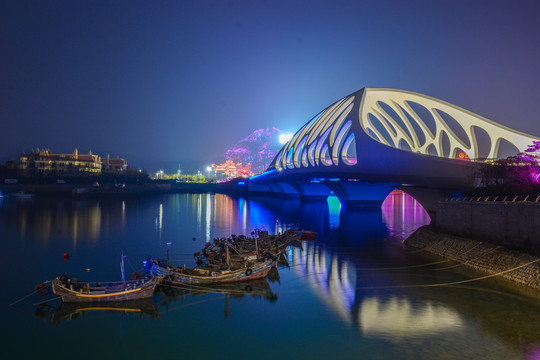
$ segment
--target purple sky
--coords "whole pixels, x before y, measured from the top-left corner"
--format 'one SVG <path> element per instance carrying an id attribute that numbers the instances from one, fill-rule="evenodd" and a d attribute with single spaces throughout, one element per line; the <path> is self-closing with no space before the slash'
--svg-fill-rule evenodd
<path id="1" fill-rule="evenodd" d="M 0 2 L 0 160 L 5 161 L 35 147 L 48 148 L 55 152 L 72 152 L 76 146 L 80 151 L 124 156 L 132 163 L 151 167 L 152 162 L 186 159 L 210 161 L 257 128 L 273 127 L 294 132 L 321 110 L 333 102 L 363 87 L 385 87 L 411 90 L 445 100 L 515 129 L 540 136 L 540 1 L 313 1 L 224 1 L 12 1 Z"/>

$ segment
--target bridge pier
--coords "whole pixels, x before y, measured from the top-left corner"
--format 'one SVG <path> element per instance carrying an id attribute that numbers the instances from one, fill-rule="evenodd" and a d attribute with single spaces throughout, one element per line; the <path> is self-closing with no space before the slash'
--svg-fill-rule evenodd
<path id="1" fill-rule="evenodd" d="M 269 186 L 271 184 L 261 184 L 252 182 L 248 182 L 247 190 L 249 192 L 261 194 L 271 194 L 273 193 L 273 189 Z"/>
<path id="2" fill-rule="evenodd" d="M 380 208 L 384 200 L 393 189 L 392 183 L 373 183 L 365 181 L 351 181 L 343 180 L 341 181 L 325 181 L 324 183 L 329 189 L 333 191 L 343 205 L 350 207 L 378 207 Z"/>
<path id="3" fill-rule="evenodd" d="M 295 188 L 290 184 L 288 183 L 283 182 L 281 183 L 268 184 L 274 193 L 274 195 L 279 195 L 285 197 L 298 197 L 299 195 Z"/>
<path id="4" fill-rule="evenodd" d="M 328 197 L 332 191 L 324 184 L 319 182 L 295 182 L 290 185 L 296 190 L 300 197 L 301 201 L 325 201 Z"/>

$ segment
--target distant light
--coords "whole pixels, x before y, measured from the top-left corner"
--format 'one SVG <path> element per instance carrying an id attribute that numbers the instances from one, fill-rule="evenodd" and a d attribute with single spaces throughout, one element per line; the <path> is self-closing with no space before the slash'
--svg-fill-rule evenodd
<path id="1" fill-rule="evenodd" d="M 208 173 L 209 172 L 213 170 L 212 169 L 209 165 L 206 169 Z"/>
<path id="2" fill-rule="evenodd" d="M 280 144 L 284 144 L 288 142 L 293 136 L 293 134 L 289 133 L 284 133 L 279 135 L 279 140 Z"/>
<path id="3" fill-rule="evenodd" d="M 241 181 L 236 184 L 240 185 L 244 185 L 246 183 L 243 181 Z"/>

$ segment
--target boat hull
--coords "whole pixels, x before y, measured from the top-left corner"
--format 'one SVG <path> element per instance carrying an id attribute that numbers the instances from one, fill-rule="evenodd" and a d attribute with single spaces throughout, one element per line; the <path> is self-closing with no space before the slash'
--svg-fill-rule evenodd
<path id="1" fill-rule="evenodd" d="M 86 290 L 82 286 L 80 290 L 73 290 L 65 285 L 58 279 L 53 280 L 51 285 L 53 293 L 56 295 L 61 296 L 63 302 L 113 302 L 135 300 L 144 299 L 152 296 L 158 282 L 158 278 L 151 278 L 138 285 L 134 282 L 128 282 L 113 286 L 106 287 L 92 288 Z"/>
<path id="2" fill-rule="evenodd" d="M 271 268 L 276 264 L 276 260 L 267 260 L 251 267 L 232 271 L 216 271 L 200 269 L 201 275 L 185 274 L 173 269 L 169 269 L 168 274 L 162 280 L 163 284 L 173 285 L 196 284 L 202 284 L 223 283 L 244 281 L 263 278 L 267 276 Z"/>

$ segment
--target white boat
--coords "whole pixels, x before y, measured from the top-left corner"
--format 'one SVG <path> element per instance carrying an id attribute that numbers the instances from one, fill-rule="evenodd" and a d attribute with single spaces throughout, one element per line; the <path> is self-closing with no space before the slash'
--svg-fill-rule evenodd
<path id="1" fill-rule="evenodd" d="M 11 195 L 9 196 L 11 197 L 24 199 L 29 198 L 33 198 L 34 195 L 32 194 L 28 194 L 21 190 L 21 191 L 18 192 Z"/>

